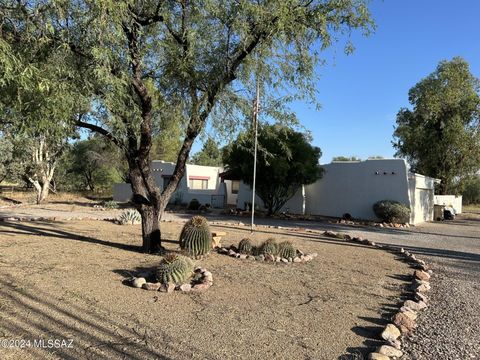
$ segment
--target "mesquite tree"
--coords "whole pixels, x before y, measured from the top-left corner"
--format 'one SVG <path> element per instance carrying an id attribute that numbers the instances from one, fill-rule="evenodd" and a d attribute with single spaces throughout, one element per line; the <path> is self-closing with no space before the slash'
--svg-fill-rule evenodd
<path id="1" fill-rule="evenodd" d="M 69 138 L 75 135 L 75 128 L 72 123 L 78 116 L 79 111 L 88 107 L 88 101 L 77 88 L 72 70 L 66 66 L 73 58 L 68 51 L 42 39 L 36 27 L 3 15 L 0 22 L 0 74 L 0 130 L 4 139 L 8 140 L 12 147 L 12 153 L 7 176 L 12 179 L 28 181 L 35 189 L 37 194 L 36 198 L 37 204 L 45 201 L 48 195 L 58 159 L 65 147 Z"/>
<path id="2" fill-rule="evenodd" d="M 13 1 L 5 12 L 17 21 L 33 23 L 45 38 L 68 49 L 81 60 L 75 64 L 83 87 L 92 90 L 96 110 L 102 109 L 103 115 L 90 121 L 78 120 L 75 125 L 104 135 L 124 151 L 128 164 L 134 204 L 142 216 L 143 249 L 149 252 L 161 250 L 159 219 L 185 171 L 185 167 L 193 142 L 204 128 L 207 120 L 212 119 L 223 130 L 231 128 L 230 120 L 238 119 L 250 109 L 250 90 L 254 72 L 262 79 L 263 93 L 283 96 L 280 102 L 270 108 L 270 115 L 292 118 L 285 106 L 285 101 L 304 96 L 315 97 L 315 69 L 319 51 L 331 45 L 334 34 L 360 28 L 369 33 L 373 25 L 364 0 L 275 0 L 261 1 L 181 0 L 23 1 Z M 152 133 L 156 123 L 173 118 L 181 124 L 184 131 L 183 143 L 178 153 L 175 170 L 167 187 L 161 193 L 155 182 L 151 170 Z M 282 93 L 282 86 L 290 90 Z"/>
<path id="3" fill-rule="evenodd" d="M 455 182 L 476 173 L 480 168 L 480 80 L 473 76 L 466 61 L 458 57 L 448 61 L 443 61 L 439 63 L 435 71 L 420 81 L 409 90 L 409 100 L 413 109 L 402 108 L 397 115 L 393 146 L 397 149 L 396 155 L 406 157 L 411 165 L 413 170 L 428 176 L 441 179 L 441 183 L 435 190 L 441 194 L 447 194 L 454 189 Z"/>

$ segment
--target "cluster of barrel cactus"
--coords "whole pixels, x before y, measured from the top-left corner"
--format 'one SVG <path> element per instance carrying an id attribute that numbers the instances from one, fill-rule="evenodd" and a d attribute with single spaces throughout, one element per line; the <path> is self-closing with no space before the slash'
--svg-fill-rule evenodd
<path id="1" fill-rule="evenodd" d="M 276 239 L 270 238 L 265 241 L 264 241 L 260 247 L 260 253 L 264 255 L 277 255 L 278 251 L 278 245 L 275 240 Z"/>
<path id="2" fill-rule="evenodd" d="M 127 209 L 119 216 L 118 220 L 117 220 L 119 224 L 124 225 L 128 224 L 131 225 L 137 224 L 141 223 L 141 216 L 139 212 L 135 209 Z"/>
<path id="3" fill-rule="evenodd" d="M 190 256 L 196 258 L 200 256 L 208 254 L 212 248 L 212 235 L 206 218 L 199 216 L 195 216 L 185 224 L 180 235 L 180 247 Z"/>
<path id="4" fill-rule="evenodd" d="M 296 250 L 291 242 L 287 241 L 284 241 L 278 245 L 278 255 L 279 257 L 287 259 L 292 258 L 292 259 L 296 257 Z"/>
<path id="5" fill-rule="evenodd" d="M 188 280 L 192 276 L 194 268 L 193 261 L 188 257 L 177 254 L 167 254 L 161 261 L 157 269 L 156 274 L 157 278 L 160 283 L 165 284 L 170 283 L 181 284 Z"/>
<path id="6" fill-rule="evenodd" d="M 243 254 L 252 254 L 252 250 L 254 250 L 254 245 L 253 247 L 252 242 L 249 238 L 245 238 L 241 240 L 238 245 L 238 251 Z"/>

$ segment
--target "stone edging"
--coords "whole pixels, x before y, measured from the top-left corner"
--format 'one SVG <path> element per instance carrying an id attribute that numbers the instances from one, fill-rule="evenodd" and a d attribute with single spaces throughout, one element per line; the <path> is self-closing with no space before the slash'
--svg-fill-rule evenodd
<path id="1" fill-rule="evenodd" d="M 348 235 L 344 235 L 345 240 L 351 242 L 369 246 L 397 254 L 407 261 L 413 264 L 415 270 L 413 274 L 413 280 L 410 288 L 413 293 L 414 300 L 406 300 L 400 309 L 392 318 L 390 323 L 385 327 L 380 336 L 386 343 L 375 350 L 368 355 L 368 360 L 387 360 L 400 358 L 404 355 L 401 349 L 401 336 L 410 334 L 416 327 L 416 320 L 420 312 L 426 308 L 429 300 L 425 293 L 430 292 L 430 279 L 433 272 L 423 260 L 417 258 L 415 255 L 401 247 L 378 244 L 362 237 L 351 237 Z M 341 233 L 326 232 L 322 235 L 339 238 Z"/>
<path id="2" fill-rule="evenodd" d="M 236 258 L 243 260 L 250 259 L 248 260 L 258 261 L 290 263 L 296 263 L 307 262 L 312 260 L 319 255 L 316 253 L 306 254 L 301 251 L 297 249 L 297 256 L 294 258 L 281 258 L 280 256 L 276 256 L 268 254 L 261 254 L 256 256 L 244 254 L 236 251 L 236 247 L 232 245 L 228 248 L 222 247 L 215 249 L 220 254 L 227 255 L 231 257 Z"/>
<path id="3" fill-rule="evenodd" d="M 175 290 L 183 292 L 203 292 L 213 285 L 213 276 L 211 272 L 204 268 L 200 267 L 196 267 L 194 271 L 194 275 L 190 282 L 182 284 L 175 284 L 173 283 L 163 284 L 159 282 L 147 282 L 145 279 L 153 277 L 153 272 L 149 272 L 139 273 L 137 278 L 136 276 L 131 278 L 126 282 L 133 287 L 151 291 L 157 291 L 165 293 L 173 293 Z"/>

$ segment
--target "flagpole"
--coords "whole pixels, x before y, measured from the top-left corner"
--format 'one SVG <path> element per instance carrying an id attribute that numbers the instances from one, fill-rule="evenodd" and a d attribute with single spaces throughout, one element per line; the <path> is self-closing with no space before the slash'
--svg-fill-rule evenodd
<path id="1" fill-rule="evenodd" d="M 257 158 L 258 136 L 258 124 L 259 102 L 259 98 L 260 88 L 258 79 L 257 75 L 256 82 L 256 95 L 254 105 L 253 114 L 254 136 L 254 167 L 253 174 L 252 195 L 251 218 L 251 232 L 253 234 L 255 225 L 254 222 L 255 203 L 256 191 L 256 172 Z"/>

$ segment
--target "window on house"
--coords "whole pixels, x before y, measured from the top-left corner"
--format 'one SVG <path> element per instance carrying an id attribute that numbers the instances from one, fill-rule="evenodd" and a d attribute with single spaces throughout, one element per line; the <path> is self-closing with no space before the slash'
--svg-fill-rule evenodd
<path id="1" fill-rule="evenodd" d="M 208 189 L 208 180 L 206 179 L 190 179 L 189 181 L 189 185 L 190 189 Z"/>
<path id="2" fill-rule="evenodd" d="M 232 194 L 238 194 L 240 185 L 240 180 L 232 180 L 232 184 L 231 189 Z"/>
<path id="3" fill-rule="evenodd" d="M 171 178 L 169 175 L 168 177 L 164 177 L 163 180 L 163 189 L 165 189 L 168 185 L 171 180 Z"/>

